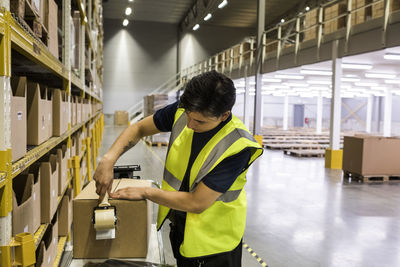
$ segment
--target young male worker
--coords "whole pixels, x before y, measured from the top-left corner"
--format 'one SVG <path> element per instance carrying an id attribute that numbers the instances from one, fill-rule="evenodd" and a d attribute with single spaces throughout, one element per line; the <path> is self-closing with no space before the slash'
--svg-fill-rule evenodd
<path id="1" fill-rule="evenodd" d="M 215 71 L 211 71 L 193 78 L 187 85 L 179 101 L 160 110 L 154 114 L 129 127 L 122 133 L 102 159 L 94 175 L 98 193 L 102 200 L 107 190 L 111 197 L 134 200 L 147 199 L 159 204 L 158 230 L 167 218 L 171 221 L 170 241 L 178 266 L 229 267 L 241 266 L 242 240 L 245 228 L 247 202 L 244 188 L 248 168 L 252 162 L 262 154 L 262 149 L 241 121 L 230 113 L 236 98 L 235 88 L 231 79 Z M 113 176 L 113 166 L 120 156 L 135 145 L 143 137 L 170 130 L 171 134 L 165 165 L 162 189 L 150 188 L 128 188 L 119 190 L 114 193 L 110 192 Z"/>

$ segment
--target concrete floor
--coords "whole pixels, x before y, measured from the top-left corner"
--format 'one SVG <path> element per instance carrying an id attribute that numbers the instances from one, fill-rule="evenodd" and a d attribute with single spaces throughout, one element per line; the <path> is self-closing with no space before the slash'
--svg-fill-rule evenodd
<path id="1" fill-rule="evenodd" d="M 265 150 L 263 155 L 249 170 L 246 188 L 248 203 L 247 225 L 244 240 L 270 267 L 317 267 L 331 267 L 335 266 L 346 267 L 391 267 L 400 266 L 400 183 L 366 184 L 342 182 L 341 171 L 324 169 L 324 159 L 316 158 L 295 158 L 285 155 L 280 151 Z M 144 179 L 152 179 L 160 183 L 162 178 L 163 162 L 167 148 L 148 147 L 141 142 L 119 159 L 118 164 L 140 164 L 142 169 L 139 175 Z M 123 129 L 123 127 L 106 126 L 100 155 L 104 153 Z M 167 263 L 174 264 L 168 237 L 168 230 L 166 226 L 163 230 L 164 249 Z M 253 256 L 244 248 L 243 253 L 243 267 L 261 266 Z"/>

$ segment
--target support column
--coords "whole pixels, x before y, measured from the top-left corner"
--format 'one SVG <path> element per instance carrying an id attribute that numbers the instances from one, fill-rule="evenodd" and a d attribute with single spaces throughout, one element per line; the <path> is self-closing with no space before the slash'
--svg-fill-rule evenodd
<path id="1" fill-rule="evenodd" d="M 387 89 L 386 94 L 384 98 L 384 118 L 383 131 L 383 135 L 386 137 L 390 137 L 391 135 L 392 114 L 392 93 L 390 89 Z"/>
<path id="2" fill-rule="evenodd" d="M 249 108 L 250 96 L 250 83 L 248 75 L 247 76 L 248 71 L 248 67 L 246 64 L 245 69 L 245 78 L 244 76 L 245 81 L 245 85 L 244 104 L 244 110 L 243 121 L 245 125 L 249 130 L 250 127 L 250 112 Z"/>
<path id="3" fill-rule="evenodd" d="M 372 117 L 372 113 L 373 97 L 371 94 L 367 99 L 367 105 L 366 122 L 366 131 L 367 133 L 371 133 Z"/>
<path id="4" fill-rule="evenodd" d="M 262 94 L 261 96 L 262 86 L 262 58 L 263 46 L 262 41 L 265 28 L 265 0 L 258 0 L 257 11 L 258 15 L 257 16 L 257 38 L 256 61 L 256 76 L 255 74 L 256 86 L 254 112 L 253 133 L 260 144 L 262 145 L 261 118 L 261 100 Z"/>
<path id="5" fill-rule="evenodd" d="M 288 130 L 288 123 L 289 107 L 289 97 L 287 94 L 285 97 L 284 95 L 284 99 L 283 114 L 283 130 Z"/>
<path id="6" fill-rule="evenodd" d="M 332 50 L 332 94 L 331 104 L 330 125 L 330 147 L 326 150 L 325 159 L 325 167 L 335 169 L 342 169 L 342 164 L 343 152 L 340 148 L 341 119 L 341 88 L 342 66 L 341 68 L 342 59 L 338 57 L 338 39 L 333 43 Z"/>
<path id="7" fill-rule="evenodd" d="M 320 91 L 319 94 L 317 97 L 317 110 L 316 127 L 316 132 L 317 134 L 321 134 L 322 132 L 322 124 L 323 106 L 323 99 L 322 94 Z"/>

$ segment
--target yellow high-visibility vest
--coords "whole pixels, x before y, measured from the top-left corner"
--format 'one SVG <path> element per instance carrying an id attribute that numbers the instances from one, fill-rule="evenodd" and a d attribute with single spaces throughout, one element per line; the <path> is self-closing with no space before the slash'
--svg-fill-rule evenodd
<path id="1" fill-rule="evenodd" d="M 199 214 L 187 212 L 184 239 L 180 247 L 180 252 L 182 256 L 190 258 L 199 257 L 231 251 L 238 245 L 243 236 L 245 228 L 247 200 L 244 188 L 246 181 L 246 175 L 248 168 L 246 168 L 236 179 L 228 191 L 223 194 L 206 210 Z M 190 180 L 189 185 L 190 191 L 194 191 L 196 187 L 207 174 L 224 159 L 238 153 L 247 148 L 251 148 L 251 155 L 248 166 L 262 154 L 262 148 L 240 120 L 233 115 L 231 120 L 214 135 L 202 149 L 195 160 L 190 171 Z M 168 191 L 179 191 L 187 168 L 191 151 L 192 140 L 194 132 L 187 127 L 187 119 L 184 109 L 179 108 L 176 113 L 169 143 L 162 185 L 162 189 Z M 171 209 L 160 205 L 158 215 L 157 226 L 159 230 Z"/>

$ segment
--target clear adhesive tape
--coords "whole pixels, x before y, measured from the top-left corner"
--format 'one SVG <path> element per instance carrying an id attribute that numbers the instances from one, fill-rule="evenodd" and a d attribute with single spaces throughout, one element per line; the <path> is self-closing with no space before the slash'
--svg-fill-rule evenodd
<path id="1" fill-rule="evenodd" d="M 98 230 L 112 229 L 115 228 L 115 225 L 114 209 L 107 209 L 103 210 L 96 210 L 95 213 L 95 223 L 94 228 Z"/>

